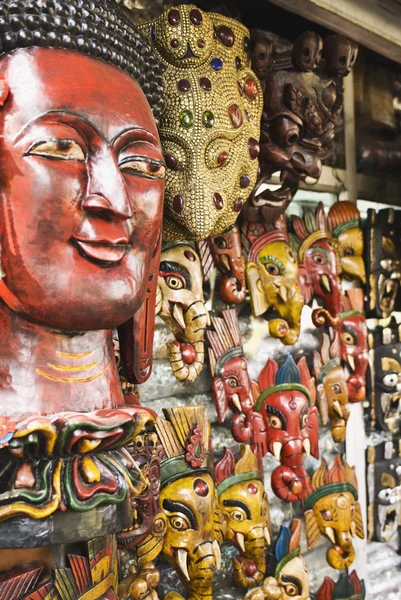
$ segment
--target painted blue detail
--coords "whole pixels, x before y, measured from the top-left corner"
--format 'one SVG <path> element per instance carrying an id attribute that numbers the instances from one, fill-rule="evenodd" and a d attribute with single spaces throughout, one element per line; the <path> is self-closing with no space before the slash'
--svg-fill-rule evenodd
<path id="1" fill-rule="evenodd" d="M 277 561 L 280 562 L 289 552 L 291 536 L 291 532 L 289 526 L 286 524 L 284 522 L 280 529 L 280 534 L 275 546 L 274 553 Z"/>
<path id="2" fill-rule="evenodd" d="M 4 437 L 5 438 L 0 439 L 0 446 L 5 444 L 9 442 L 13 437 L 14 434 L 10 432 Z"/>
<path id="3" fill-rule="evenodd" d="M 155 25 L 152 25 L 151 32 L 151 37 L 152 41 L 156 41 L 156 34 Z"/>
<path id="4" fill-rule="evenodd" d="M 299 384 L 301 383 L 299 370 L 292 357 L 289 352 L 286 359 L 284 363 L 280 368 L 277 374 L 276 381 L 276 385 L 279 385 L 289 383 L 295 383 Z"/>

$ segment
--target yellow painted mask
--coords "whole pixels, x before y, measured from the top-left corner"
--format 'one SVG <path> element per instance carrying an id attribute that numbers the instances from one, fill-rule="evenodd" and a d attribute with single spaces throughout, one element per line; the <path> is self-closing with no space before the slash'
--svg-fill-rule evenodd
<path id="1" fill-rule="evenodd" d="M 353 563 L 355 556 L 355 550 L 351 539 L 356 535 L 360 538 L 364 538 L 363 524 L 360 506 L 357 501 L 358 497 L 355 473 L 337 454 L 332 468 L 328 471 L 326 462 L 322 459 L 322 464 L 314 474 L 312 481 L 313 492 L 307 499 L 305 516 L 306 532 L 309 550 L 315 546 L 321 534 L 328 538 L 332 545 L 327 552 L 326 558 L 330 566 L 339 570 L 347 568 Z"/>
<path id="2" fill-rule="evenodd" d="M 337 252 L 338 259 L 340 264 L 341 272 L 346 279 L 353 281 L 359 281 L 365 284 L 366 278 L 365 266 L 363 256 L 364 247 L 363 234 L 360 224 L 360 215 L 359 211 L 353 203 L 346 201 L 341 201 L 334 204 L 330 209 L 328 215 L 329 222 L 333 238 L 333 244 Z"/>
<path id="3" fill-rule="evenodd" d="M 192 4 L 171 7 L 157 19 L 139 27 L 149 39 L 157 56 L 162 60 L 166 68 L 163 77 L 165 108 L 160 120 L 160 132 L 167 168 L 165 194 L 164 239 L 182 239 L 201 240 L 224 231 L 235 223 L 238 214 L 256 182 L 258 167 L 260 124 L 263 102 L 260 82 L 250 68 L 249 49 L 249 31 L 237 21 L 216 13 L 205 13 Z"/>
<path id="4" fill-rule="evenodd" d="M 222 517 L 221 534 L 220 539 L 236 546 L 240 554 L 233 559 L 235 582 L 243 587 L 254 587 L 262 581 L 266 573 L 266 553 L 270 544 L 270 522 L 268 501 L 263 482 L 263 474 L 259 472 L 257 459 L 248 445 L 241 445 L 241 458 L 236 462 L 232 453 L 227 448 L 222 459 L 215 466 L 215 478 L 217 483 L 218 507 Z"/>
<path id="5" fill-rule="evenodd" d="M 262 235 L 252 245 L 248 257 L 246 269 L 247 279 L 251 297 L 252 310 L 255 316 L 260 316 L 268 310 L 274 309 L 275 316 L 269 322 L 269 331 L 272 337 L 278 338 L 287 345 L 296 343 L 299 338 L 301 314 L 304 303 L 298 279 L 298 265 L 297 260 L 289 244 L 286 233 L 277 230 Z"/>
<path id="6" fill-rule="evenodd" d="M 216 509 L 216 492 L 212 473 L 211 458 L 209 452 L 209 424 L 206 417 L 206 411 L 202 405 L 182 408 L 164 409 L 166 420 L 159 419 L 156 426 L 166 456 L 161 463 L 161 483 L 160 504 L 167 518 L 167 529 L 164 539 L 162 552 L 166 559 L 173 565 L 189 592 L 189 600 L 212 599 L 212 580 L 216 569 L 220 567 L 220 548 L 215 538 L 213 517 Z"/>

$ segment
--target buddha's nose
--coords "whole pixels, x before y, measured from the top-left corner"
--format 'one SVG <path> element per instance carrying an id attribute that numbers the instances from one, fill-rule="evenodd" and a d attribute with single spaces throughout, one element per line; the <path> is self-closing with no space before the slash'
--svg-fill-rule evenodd
<path id="1" fill-rule="evenodd" d="M 99 194 L 92 194 L 87 196 L 82 203 L 82 208 L 88 213 L 103 217 L 110 220 L 124 220 L 131 219 L 133 216 L 132 210 L 130 210 L 128 205 L 124 206 L 124 212 L 118 209 L 110 200 Z"/>

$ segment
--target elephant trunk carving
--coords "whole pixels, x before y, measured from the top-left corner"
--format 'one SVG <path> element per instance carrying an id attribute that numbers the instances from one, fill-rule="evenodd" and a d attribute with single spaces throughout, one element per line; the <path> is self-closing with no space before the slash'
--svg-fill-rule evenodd
<path id="1" fill-rule="evenodd" d="M 168 326 L 176 339 L 168 344 L 168 355 L 173 373 L 177 380 L 182 382 L 196 380 L 203 367 L 205 350 L 204 343 L 206 326 L 210 324 L 209 314 L 205 306 L 202 285 L 202 273 L 200 259 L 191 245 L 183 242 L 175 242 L 167 245 L 162 251 L 158 284 L 157 310 L 159 315 Z"/>
<path id="2" fill-rule="evenodd" d="M 263 527 L 255 527 L 249 534 L 248 538 L 244 541 L 245 552 L 243 551 L 233 559 L 234 573 L 234 579 L 237 585 L 246 588 L 251 588 L 260 584 L 266 575 L 267 564 L 266 559 L 266 552 L 269 540 L 266 539 L 266 535 Z"/>
<path id="3" fill-rule="evenodd" d="M 272 486 L 275 493 L 279 498 L 285 501 L 295 502 L 306 498 L 311 491 L 311 485 L 308 473 L 303 465 L 303 457 L 305 449 L 309 452 L 310 443 L 308 439 L 303 440 L 299 439 L 293 439 L 288 442 L 282 447 L 280 460 L 281 464 L 272 472 Z M 278 451 L 276 457 L 278 459 Z"/>
<path id="4" fill-rule="evenodd" d="M 234 226 L 231 230 L 223 234 L 209 238 L 208 242 L 214 263 L 217 268 L 222 275 L 219 285 L 219 293 L 222 300 L 228 304 L 239 304 L 245 300 L 246 292 L 245 263 L 242 253 L 240 234 L 238 226 Z"/>

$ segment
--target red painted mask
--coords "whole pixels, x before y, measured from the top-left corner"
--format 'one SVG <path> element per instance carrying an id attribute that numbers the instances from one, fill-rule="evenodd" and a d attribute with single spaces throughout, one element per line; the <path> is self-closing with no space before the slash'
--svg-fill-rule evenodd
<path id="1" fill-rule="evenodd" d="M 276 495 L 283 500 L 288 501 L 304 500 L 311 491 L 309 476 L 303 466 L 303 457 L 305 453 L 318 457 L 318 424 L 316 407 L 311 406 L 312 401 L 309 389 L 311 378 L 304 357 L 296 366 L 290 354 L 280 369 L 275 361 L 269 359 L 261 373 L 258 381 L 261 392 L 255 409 L 260 413 L 266 426 L 266 448 L 282 464 L 272 472 L 272 488 Z"/>
<path id="2" fill-rule="evenodd" d="M 368 332 L 365 315 L 362 309 L 363 305 L 363 292 L 359 289 L 352 289 L 347 291 L 347 295 L 342 297 L 342 304 L 344 312 L 342 312 L 338 328 L 340 340 L 340 346 L 341 358 L 346 365 L 349 372 L 348 381 L 349 398 L 350 402 L 359 402 L 365 399 L 366 393 L 366 373 L 369 359 Z"/>
<path id="3" fill-rule="evenodd" d="M 290 237 L 293 250 L 297 253 L 300 266 L 300 281 L 306 303 L 311 303 L 313 296 L 319 300 L 324 309 L 314 312 L 314 319 L 316 325 L 328 324 L 334 325 L 338 319 L 340 312 L 340 302 L 341 296 L 340 285 L 337 273 L 336 255 L 331 243 L 331 235 L 329 231 L 328 222 L 322 203 L 319 203 L 314 212 L 309 208 L 304 209 L 303 218 L 293 215 L 292 222 L 294 232 Z"/>
<path id="4" fill-rule="evenodd" d="M 21 305 L 21 312 L 36 322 L 63 329 L 110 329 L 128 320 L 143 303 L 147 287 L 147 270 L 153 254 L 157 251 L 162 212 L 164 167 L 157 130 L 148 102 L 136 82 L 123 72 L 100 61 L 71 52 L 35 48 L 14 52 L 1 60 L 0 73 L 8 82 L 10 95 L 1 112 L 0 148 L 3 178 L 1 193 L 0 224 L 1 259 L 6 285 Z M 90 85 L 89 78 L 96 80 L 96 85 Z"/>
<path id="5" fill-rule="evenodd" d="M 212 385 L 217 415 L 220 423 L 224 422 L 229 407 L 235 413 L 243 413 L 247 419 L 252 412 L 254 405 L 252 386 L 247 367 L 247 363 L 243 355 L 239 325 L 235 309 L 222 311 L 221 318 L 212 318 L 213 331 L 207 331 L 207 338 L 210 346 L 209 355 L 213 380 Z M 249 441 L 249 436 L 245 440 L 241 437 L 237 441 Z"/>
<path id="6" fill-rule="evenodd" d="M 215 266 L 223 275 L 220 282 L 219 289 L 220 296 L 223 301 L 228 304 L 236 304 L 244 301 L 246 293 L 245 268 L 245 264 L 243 256 L 239 228 L 235 225 L 231 230 L 224 234 L 208 238 L 208 242 Z"/>

